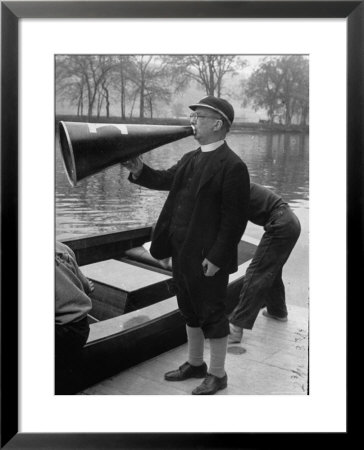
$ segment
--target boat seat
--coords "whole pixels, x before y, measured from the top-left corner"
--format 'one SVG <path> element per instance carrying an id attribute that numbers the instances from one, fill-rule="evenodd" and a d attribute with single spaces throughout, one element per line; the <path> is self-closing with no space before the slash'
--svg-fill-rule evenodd
<path id="1" fill-rule="evenodd" d="M 93 307 L 90 314 L 98 320 L 105 320 L 158 302 L 174 295 L 172 277 L 168 275 L 156 272 L 121 261 L 113 259 L 102 261 L 82 266 L 81 269 L 85 276 L 93 281 L 95 288 L 91 296 Z"/>
<path id="2" fill-rule="evenodd" d="M 135 247 L 124 252 L 125 259 L 129 259 L 133 261 L 140 262 L 154 267 L 161 268 L 167 270 L 172 271 L 172 263 L 171 258 L 164 260 L 157 260 L 150 254 L 149 250 L 151 242 L 148 242 L 142 245 L 144 246 Z M 254 255 L 257 245 L 257 243 L 253 243 L 241 240 L 238 246 L 238 263 L 239 265 L 252 258 Z"/>
<path id="3" fill-rule="evenodd" d="M 150 265 L 154 267 L 161 268 L 167 270 L 172 271 L 171 257 L 166 260 L 157 260 L 150 254 L 149 250 L 150 246 L 150 242 L 147 242 L 143 246 L 135 247 L 124 252 L 124 256 L 131 260 L 143 263 Z"/>

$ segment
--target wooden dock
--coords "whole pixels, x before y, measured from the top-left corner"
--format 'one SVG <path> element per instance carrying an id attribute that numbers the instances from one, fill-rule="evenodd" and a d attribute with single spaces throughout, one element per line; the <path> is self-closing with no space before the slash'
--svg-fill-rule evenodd
<path id="1" fill-rule="evenodd" d="M 226 363 L 226 369 L 228 376 L 228 388 L 215 395 L 308 395 L 308 308 L 293 306 L 288 306 L 288 321 L 283 323 L 267 318 L 260 313 L 257 319 L 253 330 L 245 330 L 242 344 L 229 345 Z M 192 379 L 181 382 L 169 382 L 164 380 L 163 376 L 165 372 L 176 368 L 186 360 L 187 348 L 185 344 L 126 370 L 80 392 L 81 395 L 188 395 L 202 380 Z M 208 364 L 209 358 L 208 341 L 206 340 L 205 359 Z"/>

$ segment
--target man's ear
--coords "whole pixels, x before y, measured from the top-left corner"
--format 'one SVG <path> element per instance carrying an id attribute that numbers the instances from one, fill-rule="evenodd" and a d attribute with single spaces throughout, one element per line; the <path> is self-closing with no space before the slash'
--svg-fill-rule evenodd
<path id="1" fill-rule="evenodd" d="M 217 127 L 216 130 L 221 130 L 223 126 L 223 121 L 220 119 L 218 119 L 216 124 L 215 126 Z"/>

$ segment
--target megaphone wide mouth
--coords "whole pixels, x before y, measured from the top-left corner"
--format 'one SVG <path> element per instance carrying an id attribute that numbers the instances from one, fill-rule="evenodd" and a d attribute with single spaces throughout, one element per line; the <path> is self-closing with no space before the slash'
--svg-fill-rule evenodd
<path id="1" fill-rule="evenodd" d="M 194 126 L 169 125 L 125 124 L 103 123 L 67 122 L 59 121 L 59 138 L 64 168 L 69 182 L 72 186 L 76 186 L 79 181 L 111 166 L 117 164 L 161 146 L 195 134 Z"/>
<path id="2" fill-rule="evenodd" d="M 60 145 L 63 158 L 63 162 L 65 167 L 67 176 L 69 181 L 72 186 L 76 186 L 77 182 L 76 167 L 74 157 L 72 144 L 66 125 L 63 121 L 60 121 L 59 125 Z"/>

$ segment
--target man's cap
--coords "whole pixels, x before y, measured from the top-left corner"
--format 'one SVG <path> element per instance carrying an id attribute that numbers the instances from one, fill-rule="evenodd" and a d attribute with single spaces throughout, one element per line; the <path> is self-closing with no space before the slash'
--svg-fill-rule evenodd
<path id="1" fill-rule="evenodd" d="M 202 99 L 196 104 L 190 105 L 189 108 L 194 111 L 198 107 L 204 107 L 218 112 L 221 116 L 225 118 L 230 127 L 234 119 L 234 110 L 231 104 L 227 100 L 220 98 L 212 96 L 207 96 Z"/>

